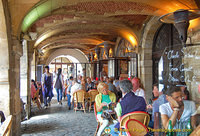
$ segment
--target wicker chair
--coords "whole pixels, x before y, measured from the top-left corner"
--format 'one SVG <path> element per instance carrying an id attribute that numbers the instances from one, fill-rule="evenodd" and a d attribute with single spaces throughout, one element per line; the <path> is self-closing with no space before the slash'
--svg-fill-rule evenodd
<path id="1" fill-rule="evenodd" d="M 36 94 L 35 92 L 33 98 L 35 99 L 32 99 L 33 103 L 37 105 L 38 109 L 41 109 L 41 104 L 39 96 L 39 87 L 36 91 Z"/>
<path id="2" fill-rule="evenodd" d="M 98 122 L 97 126 L 94 136 L 96 136 L 100 126 L 101 125 L 97 117 L 97 114 L 96 103 L 94 103 L 94 113 L 96 118 L 97 124 Z"/>
<path id="3" fill-rule="evenodd" d="M 0 135 L 3 136 L 10 136 L 11 129 L 12 125 L 12 122 L 13 116 L 11 115 L 7 117 L 5 121 L 4 121 L 2 126 L 0 128 Z"/>
<path id="4" fill-rule="evenodd" d="M 83 90 L 80 90 L 76 91 L 73 95 L 73 100 L 75 105 L 74 107 L 75 113 L 76 111 L 77 110 L 84 110 L 84 114 L 85 112 L 85 93 L 87 93 Z M 79 102 L 82 106 L 82 108 L 80 109 L 78 109 L 78 104 Z"/>
<path id="5" fill-rule="evenodd" d="M 141 111 L 134 111 L 136 112 L 132 112 L 127 114 L 123 116 L 122 117 L 120 121 L 120 129 L 126 128 L 125 127 L 125 123 L 130 119 L 135 119 L 142 123 L 143 125 L 148 126 L 150 119 L 150 117 L 148 113 Z M 120 135 L 122 135 L 122 131 L 120 131 Z"/>
<path id="6" fill-rule="evenodd" d="M 92 102 L 93 104 L 95 102 L 95 98 L 98 93 L 100 93 L 95 89 L 93 89 L 88 92 L 89 96 L 89 113 L 90 111 L 92 106 Z"/>
<path id="7" fill-rule="evenodd" d="M 127 136 L 143 136 L 147 134 L 148 132 L 148 130 L 146 126 L 144 125 L 139 121 L 135 119 L 130 119 L 126 121 L 125 127 Z"/>

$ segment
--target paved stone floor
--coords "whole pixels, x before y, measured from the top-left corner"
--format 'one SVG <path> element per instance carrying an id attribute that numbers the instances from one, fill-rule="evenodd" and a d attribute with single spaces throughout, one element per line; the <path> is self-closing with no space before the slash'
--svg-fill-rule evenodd
<path id="1" fill-rule="evenodd" d="M 22 122 L 21 125 L 21 132 L 22 136 L 94 136 L 94 133 L 97 125 L 95 117 L 93 111 L 89 113 L 88 110 L 85 114 L 81 111 L 77 111 L 76 113 L 72 110 L 68 110 L 66 101 L 64 101 L 62 106 L 57 104 L 55 97 L 52 101 L 51 107 L 47 109 L 38 110 L 35 105 L 32 109 L 32 117 L 28 120 Z"/>

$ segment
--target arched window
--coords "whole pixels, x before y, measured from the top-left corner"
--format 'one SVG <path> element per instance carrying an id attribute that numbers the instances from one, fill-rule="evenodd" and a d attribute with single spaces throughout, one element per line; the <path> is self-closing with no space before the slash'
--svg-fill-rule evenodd
<path id="1" fill-rule="evenodd" d="M 153 46 L 152 50 L 153 68 L 153 83 L 159 83 L 160 87 L 159 88 L 160 92 L 162 89 L 162 87 L 167 87 L 167 85 L 171 84 L 175 84 L 179 82 L 180 82 L 182 75 L 184 78 L 184 72 L 181 72 L 179 68 L 182 63 L 181 51 L 182 47 L 181 42 L 179 39 L 179 35 L 175 27 L 171 24 L 163 24 L 158 30 L 154 38 Z"/>

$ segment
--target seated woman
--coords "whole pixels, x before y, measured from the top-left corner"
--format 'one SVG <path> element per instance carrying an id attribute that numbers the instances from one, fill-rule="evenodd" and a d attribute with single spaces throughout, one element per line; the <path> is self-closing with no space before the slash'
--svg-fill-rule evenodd
<path id="1" fill-rule="evenodd" d="M 106 83 L 102 82 L 100 82 L 97 87 L 97 89 L 99 92 L 100 93 L 96 96 L 95 100 L 97 111 L 97 118 L 102 124 L 99 129 L 97 135 L 97 136 L 101 136 L 102 132 L 103 132 L 105 127 L 109 124 L 109 120 L 107 119 L 103 119 L 101 116 L 102 112 L 107 109 L 107 105 L 111 102 L 115 103 L 116 102 L 116 98 L 115 94 L 110 91 L 108 91 L 108 85 Z"/>
<path id="2" fill-rule="evenodd" d="M 3 112 L 4 111 L 0 111 L 0 121 L 1 119 L 0 127 L 2 125 L 5 120 L 5 116 Z"/>
<path id="3" fill-rule="evenodd" d="M 185 82 L 181 82 L 176 86 L 180 86 L 180 88 L 183 94 L 183 99 L 185 100 L 189 100 L 189 91 L 187 90 L 187 86 Z"/>
<path id="4" fill-rule="evenodd" d="M 36 102 L 38 108 L 41 109 L 41 107 L 39 99 L 39 89 L 37 90 L 36 84 L 34 80 L 32 78 L 31 83 L 31 97 L 33 102 Z"/>

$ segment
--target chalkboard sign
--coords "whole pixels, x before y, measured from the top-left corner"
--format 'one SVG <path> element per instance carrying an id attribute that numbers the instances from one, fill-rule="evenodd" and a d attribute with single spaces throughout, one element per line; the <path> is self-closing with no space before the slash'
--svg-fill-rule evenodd
<path id="1" fill-rule="evenodd" d="M 165 80 L 164 82 L 168 84 L 176 84 L 180 82 L 184 82 L 184 73 L 183 68 L 184 70 L 184 63 L 183 65 L 182 60 L 183 54 L 180 47 L 179 47 L 172 49 L 166 48 L 166 49 L 163 55 L 163 59 L 165 64 L 164 65 L 164 70 L 162 74 L 163 80 Z M 180 46 L 182 47 L 181 44 Z"/>
<path id="2" fill-rule="evenodd" d="M 169 49 L 169 47 L 166 47 L 162 56 L 163 62 L 163 70 L 161 74 L 162 80 L 161 78 L 160 84 L 162 81 L 164 85 L 173 84 L 177 84 L 181 82 L 185 82 L 189 83 L 197 80 L 197 76 L 196 75 L 200 75 L 200 71 L 199 70 L 195 70 L 193 65 L 191 65 L 191 61 L 192 61 L 194 62 L 194 60 L 199 61 L 200 57 L 200 54 L 199 49 L 195 50 L 194 48 L 188 47 L 182 47 L 182 45 L 177 45 L 172 47 L 174 48 Z M 192 60 L 190 61 L 187 60 L 190 59 Z M 197 73 L 198 73 L 199 71 L 199 74 L 194 74 Z"/>

